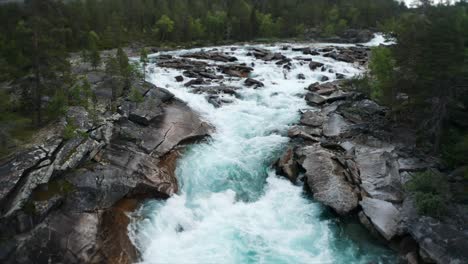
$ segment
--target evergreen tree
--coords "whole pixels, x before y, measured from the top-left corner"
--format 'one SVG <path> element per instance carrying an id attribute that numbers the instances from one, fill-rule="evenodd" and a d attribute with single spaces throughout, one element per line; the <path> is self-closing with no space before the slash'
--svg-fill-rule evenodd
<path id="1" fill-rule="evenodd" d="M 144 47 L 140 52 L 140 63 L 142 64 L 143 68 L 143 79 L 146 79 L 146 68 L 149 62 L 148 53 L 148 52 Z"/>
<path id="2" fill-rule="evenodd" d="M 100 53 L 98 47 L 99 36 L 93 31 L 90 31 L 88 35 L 88 52 L 89 60 L 93 68 L 95 69 L 100 65 L 101 61 Z"/>

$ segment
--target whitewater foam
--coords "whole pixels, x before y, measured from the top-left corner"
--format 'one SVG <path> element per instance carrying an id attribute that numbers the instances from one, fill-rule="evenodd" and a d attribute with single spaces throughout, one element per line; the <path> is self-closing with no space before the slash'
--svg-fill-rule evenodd
<path id="1" fill-rule="evenodd" d="M 246 55 L 250 45 L 215 47 L 219 51 L 231 54 L 247 65 L 255 64 L 253 77 L 263 82 L 266 86 L 261 89 L 243 88 L 242 80 L 233 78 L 224 81 L 226 85 L 239 87 L 239 98 L 228 95 L 222 95 L 234 102 L 217 108 L 208 103 L 204 95 L 190 93 L 190 89 L 175 81 L 175 76 L 180 75 L 180 71 L 152 66 L 147 80 L 161 87 L 165 87 L 179 98 L 185 101 L 205 119 L 216 127 L 216 131 L 208 142 L 190 147 L 179 161 L 176 172 L 181 188 L 180 193 L 165 201 L 149 201 L 137 212 L 130 227 L 130 233 L 134 242 L 142 253 L 142 263 L 352 263 L 383 262 L 394 259 L 390 251 L 372 242 L 361 243 L 339 233 L 340 227 L 333 218 L 324 217 L 326 209 L 309 198 L 301 186 L 297 186 L 275 175 L 270 166 L 278 157 L 289 140 L 285 135 L 289 127 L 299 120 L 299 110 L 309 108 L 302 97 L 306 92 L 304 88 L 317 81 L 324 75 L 334 81 L 335 73 L 311 71 L 306 63 L 293 60 L 291 71 L 286 72 L 272 62 L 265 62 Z M 272 46 L 259 44 L 255 46 L 281 53 L 290 58 L 297 56 L 312 58 L 332 69 L 349 77 L 362 73 L 363 68 L 321 56 L 304 55 L 299 52 L 278 50 L 282 44 Z M 201 49 L 167 52 L 175 56 Z M 295 77 L 300 73 L 305 75 L 306 80 L 300 80 Z M 375 45 L 383 40 L 377 39 L 367 45 Z"/>

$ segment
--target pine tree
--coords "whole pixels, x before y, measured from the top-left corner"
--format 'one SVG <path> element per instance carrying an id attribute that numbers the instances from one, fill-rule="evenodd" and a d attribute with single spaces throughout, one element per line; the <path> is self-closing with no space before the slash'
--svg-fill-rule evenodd
<path id="1" fill-rule="evenodd" d="M 101 60 L 100 53 L 98 47 L 99 36 L 93 31 L 88 32 L 88 51 L 89 60 L 94 70 L 101 64 Z"/>
<path id="2" fill-rule="evenodd" d="M 143 72 L 143 79 L 146 79 L 146 68 L 149 62 L 148 53 L 148 51 L 144 48 L 142 48 L 140 54 L 140 63 L 142 64 Z"/>

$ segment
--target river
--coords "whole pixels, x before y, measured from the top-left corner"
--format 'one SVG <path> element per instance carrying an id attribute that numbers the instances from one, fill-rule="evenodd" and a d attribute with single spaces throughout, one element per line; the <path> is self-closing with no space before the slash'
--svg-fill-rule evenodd
<path id="1" fill-rule="evenodd" d="M 297 122 L 300 116 L 299 111 L 310 108 L 302 97 L 306 92 L 305 87 L 326 75 L 331 81 L 335 79 L 334 73 L 309 70 L 308 64 L 293 59 L 291 71 L 284 71 L 273 62 L 265 62 L 246 55 L 250 45 L 215 47 L 220 51 L 229 53 L 238 58 L 240 63 L 255 64 L 252 77 L 265 83 L 265 88 L 255 89 L 245 87 L 240 79 L 225 81 L 226 85 L 241 87 L 238 98 L 226 95 L 233 103 L 217 108 L 207 102 L 204 95 L 190 93 L 190 89 L 175 81 L 175 76 L 182 74 L 179 70 L 149 66 L 154 70 L 147 76 L 148 80 L 160 87 L 166 88 L 201 114 L 204 119 L 215 127 L 216 131 L 208 141 L 189 147 L 178 162 L 176 172 L 180 185 L 180 192 L 166 201 L 147 201 L 137 213 L 130 228 L 130 232 L 133 240 L 142 253 L 142 263 L 172 263 L 176 264 L 191 263 L 309 263 L 394 263 L 396 258 L 394 253 L 372 237 L 353 219 L 339 219 L 318 203 L 314 201 L 301 185 L 294 185 L 284 178 L 277 176 L 271 166 L 284 149 L 289 139 L 286 134 L 289 128 Z M 281 50 L 283 44 L 273 45 L 255 45 L 276 52 L 280 52 L 290 58 L 298 56 L 309 57 L 348 77 L 363 73 L 363 68 L 321 56 L 303 55 L 299 52 Z M 167 54 L 178 55 L 200 49 L 167 52 Z M 383 39 L 378 35 L 369 45 L 379 45 Z M 307 78 L 301 81 L 296 76 L 301 72 Z M 287 44 L 294 46 L 304 46 L 304 44 Z M 313 47 L 327 44 L 309 44 Z"/>

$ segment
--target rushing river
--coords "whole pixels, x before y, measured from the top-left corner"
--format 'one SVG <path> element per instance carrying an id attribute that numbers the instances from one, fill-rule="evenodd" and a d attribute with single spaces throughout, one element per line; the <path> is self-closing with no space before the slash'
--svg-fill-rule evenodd
<path id="1" fill-rule="evenodd" d="M 266 87 L 259 89 L 245 88 L 241 80 L 225 81 L 226 85 L 242 87 L 239 98 L 223 96 L 235 102 L 216 108 L 208 103 L 204 95 L 190 94 L 190 89 L 175 81 L 174 77 L 182 73 L 177 70 L 155 67 L 147 79 L 161 87 L 165 87 L 201 114 L 204 119 L 216 127 L 216 131 L 208 142 L 197 144 L 188 149 L 178 163 L 176 173 L 180 183 L 180 192 L 166 201 L 148 201 L 137 213 L 130 230 L 133 239 L 142 253 L 142 263 L 194 263 L 198 264 L 223 263 L 395 263 L 394 253 L 372 239 L 355 220 L 340 220 L 329 214 L 326 208 L 311 199 L 301 186 L 295 185 L 275 174 L 271 166 L 281 153 L 288 142 L 287 131 L 300 117 L 299 111 L 309 108 L 301 96 L 305 94 L 304 88 L 325 75 L 334 81 L 335 73 L 311 71 L 307 64 L 294 59 L 291 71 L 287 72 L 273 62 L 266 63 L 247 55 L 249 46 L 227 46 L 216 48 L 237 57 L 240 63 L 255 64 L 252 77 L 263 82 Z M 286 55 L 289 59 L 298 56 L 311 58 L 326 65 L 334 71 L 352 77 L 364 70 L 350 64 L 319 56 L 303 55 L 299 52 L 281 50 L 282 44 L 271 46 L 258 46 Z M 176 56 L 196 49 L 167 52 Z M 378 37 L 367 45 L 378 45 L 382 37 Z M 301 81 L 295 77 L 301 72 L 307 79 Z"/>

